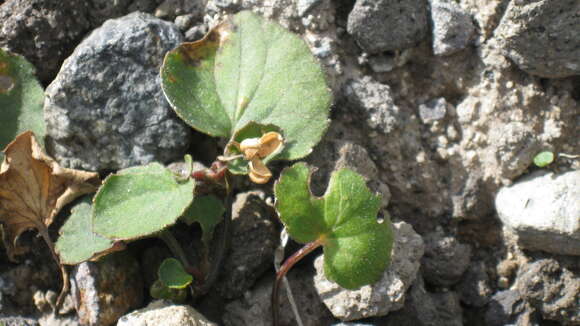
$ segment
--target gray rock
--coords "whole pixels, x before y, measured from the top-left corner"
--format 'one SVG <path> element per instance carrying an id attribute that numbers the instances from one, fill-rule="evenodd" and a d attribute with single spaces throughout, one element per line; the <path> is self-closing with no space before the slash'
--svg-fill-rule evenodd
<path id="1" fill-rule="evenodd" d="M 431 8 L 431 13 L 433 46 L 433 51 L 435 55 L 450 55 L 466 47 L 474 37 L 475 29 L 471 16 L 462 9 L 459 5 L 452 1 L 440 0 L 430 0 Z"/>
<path id="2" fill-rule="evenodd" d="M 580 273 L 560 266 L 556 260 L 552 259 L 542 259 L 522 267 L 516 281 L 516 286 L 523 299 L 529 302 L 534 308 L 538 309 L 544 318 L 558 321 L 565 324 L 576 325 L 580 324 Z"/>
<path id="3" fill-rule="evenodd" d="M 521 247 L 531 250 L 540 250 L 557 254 L 570 255 L 580 255 L 580 200 L 580 171 L 576 170 L 557 175 L 543 171 L 539 171 L 528 176 L 508 187 L 502 188 L 497 195 L 495 204 L 499 217 L 507 229 L 515 234 Z"/>
<path id="4" fill-rule="evenodd" d="M 177 16 L 189 14 L 193 14 L 197 17 L 201 18 L 204 9 L 204 1 L 198 0 L 165 0 L 156 8 L 154 13 L 156 17 L 173 20 Z"/>
<path id="5" fill-rule="evenodd" d="M 428 124 L 440 120 L 444 119 L 446 114 L 448 110 L 448 104 L 445 98 L 437 98 L 420 105 L 419 108 L 419 115 L 423 123 Z"/>
<path id="6" fill-rule="evenodd" d="M 400 110 L 394 102 L 392 91 L 389 86 L 378 82 L 367 76 L 357 80 L 352 80 L 345 84 L 345 93 L 349 102 L 360 110 L 361 110 L 362 116 L 365 120 L 368 127 L 379 132 L 386 134 L 390 133 L 402 123 L 400 115 Z"/>
<path id="7" fill-rule="evenodd" d="M 489 326 L 522 325 L 529 325 L 534 326 L 538 325 L 537 321 L 537 317 L 534 311 L 526 301 L 522 299 L 521 294 L 516 290 L 505 290 L 507 291 L 496 292 L 491 298 L 486 310 L 485 319 L 485 323 Z"/>
<path id="8" fill-rule="evenodd" d="M 217 282 L 217 289 L 222 296 L 229 299 L 235 298 L 240 296 L 255 283 L 258 278 L 267 270 L 272 267 L 274 254 L 278 241 L 278 233 L 275 221 L 276 215 L 272 207 L 267 205 L 265 201 L 265 195 L 261 190 L 237 194 L 232 209 L 232 232 L 231 241 L 233 245 L 230 252 L 221 268 L 222 272 L 220 278 Z"/>
<path id="9" fill-rule="evenodd" d="M 446 236 L 439 230 L 429 234 L 424 238 L 425 242 L 425 254 L 422 259 L 422 271 L 426 281 L 431 284 L 445 287 L 450 286 L 460 281 L 461 277 L 469 265 L 471 257 L 471 247 L 465 244 L 461 244 L 455 237 L 450 236 Z"/>
<path id="10" fill-rule="evenodd" d="M 298 14 L 301 17 L 305 15 L 311 10 L 322 3 L 324 1 L 320 0 L 298 0 L 296 5 Z"/>
<path id="11" fill-rule="evenodd" d="M 374 284 L 364 286 L 357 290 L 348 290 L 329 280 L 324 276 L 323 265 L 323 255 L 319 256 L 314 262 L 317 273 L 314 280 L 314 284 L 320 297 L 335 317 L 343 321 L 349 321 L 368 317 L 381 316 L 402 308 L 404 304 L 407 290 L 416 278 L 424 248 L 423 240 L 413 229 L 410 225 L 404 222 L 393 223 L 394 239 L 394 244 L 390 266 L 386 270 L 381 280 Z"/>
<path id="12" fill-rule="evenodd" d="M 544 77 L 553 78 L 565 77 L 580 74 L 580 20 L 578 16 L 580 9 L 580 3 L 576 0 L 537 0 L 535 1 L 511 1 L 498 27 L 495 31 L 495 37 L 499 42 L 503 53 L 516 63 L 519 67 L 528 73 Z"/>
<path id="13" fill-rule="evenodd" d="M 84 325 L 79 322 L 79 318 L 76 316 L 65 315 L 67 316 L 57 315 L 53 313 L 49 313 L 45 314 L 39 318 L 38 322 L 40 326 L 79 326 Z"/>
<path id="14" fill-rule="evenodd" d="M 85 262 L 75 267 L 70 277 L 71 281 L 71 291 L 81 324 L 95 326 L 106 326 L 114 324 L 121 316 L 133 308 L 139 307 L 143 299 L 143 282 L 141 277 L 139 263 L 125 251 L 107 256 L 97 262 Z"/>
<path id="15" fill-rule="evenodd" d="M 217 324 L 209 321 L 202 315 L 190 306 L 184 305 L 175 305 L 163 300 L 158 300 L 151 303 L 145 308 L 133 312 L 122 317 L 118 321 L 117 326 L 147 326 L 152 325 L 175 326 L 217 326 Z"/>
<path id="16" fill-rule="evenodd" d="M 396 66 L 395 58 L 390 55 L 374 55 L 368 57 L 368 63 L 372 70 L 376 73 L 383 73 L 388 72 L 393 70 Z"/>
<path id="17" fill-rule="evenodd" d="M 204 37 L 208 30 L 206 26 L 204 25 L 197 25 L 199 26 L 194 26 L 186 31 L 185 36 L 185 40 L 189 42 L 191 42 L 199 40 Z"/>
<path id="18" fill-rule="evenodd" d="M 459 296 L 454 292 L 450 291 L 446 292 L 435 293 L 431 294 L 440 322 L 440 325 L 451 326 L 463 326 L 462 309 L 460 303 Z"/>
<path id="19" fill-rule="evenodd" d="M 380 325 L 385 326 L 401 326 L 405 325 L 422 326 L 443 326 L 439 318 L 437 307 L 436 307 L 432 297 L 425 289 L 424 281 L 422 277 L 417 277 L 415 281 L 407 293 L 404 307 L 401 309 L 390 313 L 382 319 Z"/>
<path id="20" fill-rule="evenodd" d="M 176 17 L 174 22 L 176 26 L 180 31 L 184 32 L 186 31 L 194 25 L 196 21 L 196 17 L 194 15 L 190 14 L 185 14 L 187 15 L 181 15 Z"/>
<path id="21" fill-rule="evenodd" d="M 482 307 L 486 305 L 493 291 L 490 285 L 490 280 L 486 270 L 485 264 L 480 261 L 471 264 L 465 273 L 459 285 L 459 292 L 461 301 L 465 304 L 476 307 Z"/>
<path id="22" fill-rule="evenodd" d="M 0 325 L 9 326 L 39 326 L 39 324 L 37 320 L 31 318 L 21 317 L 0 317 Z"/>
<path id="23" fill-rule="evenodd" d="M 48 83 L 53 79 L 63 61 L 71 52 L 76 44 L 91 27 L 91 23 L 89 19 L 87 1 L 76 1 L 69 3 L 50 0 L 25 0 L 21 1 L 8 1 L 0 7 L 0 47 L 25 56 L 37 69 L 37 74 L 42 82 Z"/>
<path id="24" fill-rule="evenodd" d="M 422 0 L 408 0 L 404 1 L 388 0 L 357 0 L 348 18 L 347 30 L 365 52 L 371 53 L 376 53 L 386 51 L 399 50 L 411 47 L 423 39 L 426 35 L 428 30 L 426 1 Z"/>
<path id="25" fill-rule="evenodd" d="M 274 274 L 259 281 L 254 288 L 249 291 L 242 298 L 232 301 L 226 305 L 225 312 L 223 317 L 224 325 L 229 326 L 268 326 L 272 325 L 271 314 L 271 297 L 272 287 L 274 280 Z M 308 270 L 297 268 L 293 268 L 287 275 L 288 280 L 301 318 L 305 326 L 311 326 L 328 325 L 334 320 L 331 314 L 318 296 L 312 282 L 312 270 Z M 289 302 L 287 296 L 285 287 L 283 285 L 280 289 L 279 299 L 280 325 L 297 325 Z"/>
<path id="26" fill-rule="evenodd" d="M 143 13 L 134 13 L 124 17 L 108 21 L 101 27 L 89 35 L 66 61 L 56 79 L 47 89 L 44 109 L 49 139 L 47 146 L 55 158 L 65 167 L 99 171 L 124 168 L 156 161 L 165 162 L 182 156 L 189 143 L 191 130 L 176 117 L 163 95 L 160 85 L 159 68 L 166 52 L 178 45 L 182 40 L 181 34 L 173 25 Z"/>

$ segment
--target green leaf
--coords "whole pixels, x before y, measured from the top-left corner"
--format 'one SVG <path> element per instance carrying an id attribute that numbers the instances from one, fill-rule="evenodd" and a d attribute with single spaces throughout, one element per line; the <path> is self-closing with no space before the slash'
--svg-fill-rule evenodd
<path id="1" fill-rule="evenodd" d="M 194 128 L 209 135 L 230 138 L 251 121 L 265 125 L 271 124 L 280 127 L 285 137 L 286 145 L 276 159 L 296 159 L 306 156 L 319 141 L 329 124 L 328 116 L 331 96 L 320 66 L 303 40 L 277 24 L 247 11 L 243 11 L 221 23 L 200 41 L 192 43 L 185 43 L 167 54 L 161 71 L 162 87 L 167 98 L 179 116 Z"/>
<path id="2" fill-rule="evenodd" d="M 214 196 L 210 195 L 195 198 L 191 206 L 187 210 L 181 219 L 189 225 L 195 222 L 200 223 L 203 233 L 202 240 L 207 246 L 212 237 L 215 226 L 220 223 L 223 218 L 225 208 L 222 202 Z"/>
<path id="3" fill-rule="evenodd" d="M 61 263 L 65 264 L 74 265 L 88 260 L 99 254 L 107 251 L 112 248 L 114 243 L 110 240 L 98 235 L 92 231 L 91 220 L 92 215 L 91 196 L 85 196 L 82 200 L 71 209 L 71 215 L 60 230 L 60 236 L 56 242 L 55 249 L 59 256 Z"/>
<path id="4" fill-rule="evenodd" d="M 173 258 L 166 258 L 162 263 L 159 268 L 158 273 L 159 280 L 167 287 L 171 289 L 182 289 L 186 287 L 193 281 L 193 277 L 185 271 L 182 265 L 177 259 Z"/>
<path id="5" fill-rule="evenodd" d="M 190 180 L 182 182 L 178 182 L 170 170 L 157 163 L 152 163 L 145 166 L 132 167 L 121 171 L 106 178 L 103 184 L 95 196 L 93 214 L 93 223 L 94 231 L 103 236 L 114 240 L 121 239 L 125 240 L 138 238 L 153 234 L 173 224 L 184 212 L 193 200 L 194 181 Z"/>
<path id="6" fill-rule="evenodd" d="M 549 151 L 543 151 L 545 152 L 541 152 L 534 157 L 533 161 L 535 165 L 541 168 L 542 168 L 550 164 L 554 161 L 554 156 L 553 152 Z"/>
<path id="7" fill-rule="evenodd" d="M 180 303 L 185 302 L 187 297 L 187 293 L 186 289 L 175 289 L 166 287 L 161 280 L 156 280 L 150 288 L 150 294 L 152 298 L 159 299 L 165 299 L 170 300 L 174 302 Z"/>
<path id="8" fill-rule="evenodd" d="M 24 57 L 6 52 L 0 49 L 0 150 L 13 140 L 17 135 L 25 131 L 30 130 L 34 132 L 41 145 L 44 145 L 45 125 L 43 112 L 44 92 L 42 88 L 36 79 L 35 74 L 35 69 Z M 0 159 L 3 159 L 3 154 L 0 152 Z"/>
<path id="9" fill-rule="evenodd" d="M 327 277 L 347 289 L 352 289 L 379 281 L 390 260 L 393 238 L 390 220 L 386 219 L 381 223 L 376 220 L 380 205 L 380 196 L 371 193 L 363 177 L 348 169 L 342 169 L 332 174 L 327 191 L 323 197 L 312 196 L 309 187 L 310 170 L 305 163 L 298 163 L 290 168 L 285 169 L 275 186 L 276 208 L 291 237 L 300 242 L 322 241 L 324 250 L 325 273 Z"/>

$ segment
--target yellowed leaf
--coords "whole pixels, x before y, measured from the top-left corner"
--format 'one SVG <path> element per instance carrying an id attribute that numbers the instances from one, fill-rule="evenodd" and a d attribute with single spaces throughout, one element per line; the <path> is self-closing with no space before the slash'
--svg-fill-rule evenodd
<path id="1" fill-rule="evenodd" d="M 100 183 L 97 173 L 88 172 L 60 167 L 57 162 L 45 154 L 37 142 L 32 132 L 28 131 L 20 135 L 4 149 L 5 157 L 0 168 L 0 222 L 3 226 L 4 235 L 3 239 L 10 259 L 14 261 L 14 256 L 23 252 L 23 248 L 17 245 L 18 238 L 24 231 L 33 229 L 39 232 L 53 251 L 53 245 L 48 236 L 48 228 L 62 207 L 79 196 L 95 191 Z"/>

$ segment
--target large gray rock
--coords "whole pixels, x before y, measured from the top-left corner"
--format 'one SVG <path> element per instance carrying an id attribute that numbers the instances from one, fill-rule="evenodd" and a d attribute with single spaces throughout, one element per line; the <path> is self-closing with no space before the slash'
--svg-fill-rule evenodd
<path id="1" fill-rule="evenodd" d="M 506 228 L 517 236 L 520 246 L 530 250 L 540 250 L 553 253 L 567 255 L 580 255 L 580 171 L 572 171 L 559 175 L 538 171 L 510 186 L 502 188 L 497 195 L 495 203 L 499 217 Z"/>
<path id="2" fill-rule="evenodd" d="M 501 45 L 502 51 L 522 69 L 529 73 L 544 77 L 553 78 L 565 77 L 580 74 L 580 20 L 578 14 L 580 10 L 580 3 L 576 0 L 536 0 L 532 1 L 510 1 L 508 8 L 495 32 L 495 36 Z"/>
<path id="3" fill-rule="evenodd" d="M 527 301 L 525 301 L 517 290 L 508 290 L 504 291 L 496 292 L 491 298 L 485 314 L 485 321 L 486 325 L 491 326 L 520 325 L 538 325 L 537 320 L 537 314 Z"/>
<path id="4" fill-rule="evenodd" d="M 516 281 L 516 287 L 523 298 L 541 313 L 544 318 L 558 321 L 564 324 L 575 325 L 580 324 L 580 273 L 561 266 L 555 259 L 542 259 L 522 267 Z"/>
<path id="5" fill-rule="evenodd" d="M 475 31 L 471 16 L 467 13 L 457 4 L 453 2 L 442 0 L 431 0 L 431 12 L 433 43 L 433 51 L 435 55 L 450 55 L 466 47 L 473 38 Z"/>
<path id="6" fill-rule="evenodd" d="M 372 53 L 376 53 L 386 51 L 398 50 L 412 47 L 426 36 L 428 30 L 427 17 L 427 2 L 423 0 L 408 0 L 404 1 L 392 0 L 358 0 L 355 4 L 353 9 L 349 15 L 348 20 L 347 31 L 352 35 L 359 45 L 365 52 Z"/>
<path id="7" fill-rule="evenodd" d="M 182 156 L 190 141 L 190 129 L 177 118 L 166 101 L 160 87 L 159 68 L 166 52 L 178 45 L 183 39 L 176 27 L 145 13 L 134 13 L 123 17 L 108 21 L 88 36 L 65 62 L 56 79 L 46 90 L 45 111 L 49 151 L 63 166 L 98 171 L 124 168 L 156 161 L 165 162 Z"/>
<path id="8" fill-rule="evenodd" d="M 314 262 L 317 273 L 314 280 L 314 284 L 320 297 L 335 317 L 343 321 L 348 321 L 377 316 L 383 316 L 389 313 L 402 308 L 404 304 L 407 290 L 412 284 L 416 277 L 420 266 L 420 260 L 424 250 L 424 245 L 421 236 L 416 233 L 410 225 L 404 222 L 393 223 L 394 239 L 394 245 L 390 265 L 385 271 L 381 280 L 374 284 L 364 286 L 357 290 L 348 290 L 329 280 L 324 276 L 323 265 L 323 255 L 319 256 Z"/>
<path id="9" fill-rule="evenodd" d="M 118 321 L 117 326 L 155 326 L 159 325 L 168 326 L 217 326 L 217 324 L 209 321 L 202 315 L 190 306 L 184 305 L 174 305 L 169 302 L 160 300 L 151 303 L 145 308 L 133 312 L 120 318 Z"/>
<path id="10" fill-rule="evenodd" d="M 425 242 L 425 254 L 422 259 L 423 275 L 428 283 L 438 286 L 450 286 L 460 281 L 461 277 L 468 267 L 471 259 L 471 250 L 470 246 L 459 242 L 455 237 L 443 235 L 439 230 L 429 234 L 424 238 Z"/>

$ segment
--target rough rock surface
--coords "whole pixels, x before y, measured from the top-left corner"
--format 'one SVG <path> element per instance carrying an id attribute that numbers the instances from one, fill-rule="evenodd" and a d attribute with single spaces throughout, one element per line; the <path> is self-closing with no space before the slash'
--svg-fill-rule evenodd
<path id="1" fill-rule="evenodd" d="M 522 298 L 520 293 L 516 290 L 505 290 L 507 291 L 496 292 L 491 298 L 486 310 L 485 319 L 486 325 L 493 326 L 516 325 L 537 325 L 537 315 L 532 307 Z"/>
<path id="2" fill-rule="evenodd" d="M 460 284 L 459 285 L 459 292 L 461 301 L 465 304 L 470 306 L 481 307 L 485 306 L 489 300 L 489 296 L 494 292 L 491 286 L 490 279 L 486 271 L 486 267 L 484 263 L 479 261 L 470 264 L 468 268 L 464 274 Z"/>
<path id="3" fill-rule="evenodd" d="M 252 290 L 242 297 L 227 304 L 223 318 L 225 326 L 268 326 L 272 324 L 271 315 L 271 295 L 274 279 L 273 275 L 262 279 Z M 293 268 L 287 276 L 296 304 L 302 320 L 305 326 L 311 326 L 328 325 L 333 319 L 331 314 L 318 296 L 313 284 L 313 272 L 311 269 Z M 297 324 L 287 297 L 286 289 L 283 285 L 280 290 L 279 303 L 280 320 L 280 325 L 285 326 L 297 325 Z"/>
<path id="4" fill-rule="evenodd" d="M 151 303 L 145 308 L 135 311 L 120 318 L 116 326 L 155 326 L 159 325 L 170 326 L 216 326 L 218 325 L 209 321 L 202 315 L 190 306 L 184 305 L 175 305 L 163 300 L 159 300 Z"/>
<path id="5" fill-rule="evenodd" d="M 540 250 L 553 253 L 567 255 L 580 255 L 580 171 L 576 170 L 558 175 L 541 171 L 532 174 L 510 186 L 501 189 L 496 198 L 496 208 L 499 216 L 506 228 L 515 234 L 521 247 L 530 250 Z"/>
<path id="6" fill-rule="evenodd" d="M 182 41 L 182 36 L 173 25 L 143 13 L 134 13 L 123 17 L 108 21 L 83 41 L 66 61 L 57 77 L 46 90 L 45 111 L 49 151 L 63 166 L 98 171 L 123 168 L 155 161 L 166 162 L 182 156 L 190 140 L 190 129 L 176 117 L 165 99 L 159 84 L 159 70 L 164 54 Z"/>
<path id="7" fill-rule="evenodd" d="M 535 1 L 510 1 L 508 8 L 495 32 L 495 36 L 501 45 L 502 51 L 522 69 L 531 74 L 551 78 L 557 78 L 575 75 L 580 75 L 580 23 L 578 15 L 580 4 L 577 0 L 537 0 Z"/>
<path id="8" fill-rule="evenodd" d="M 393 223 L 394 241 L 391 263 L 380 280 L 375 284 L 364 286 L 357 290 L 347 290 L 342 288 L 337 284 L 325 278 L 323 270 L 323 255 L 319 256 L 314 262 L 317 273 L 314 280 L 315 286 L 320 297 L 335 317 L 343 321 L 347 321 L 376 316 L 382 316 L 402 308 L 404 304 L 407 290 L 416 278 L 424 250 L 424 244 L 422 239 L 413 229 L 410 225 L 404 222 Z"/>
<path id="9" fill-rule="evenodd" d="M 455 2 L 443 0 L 430 0 L 432 28 L 433 48 L 434 55 L 450 55 L 466 47 L 474 36 L 475 30 L 471 16 L 466 12 Z"/>
<path id="10" fill-rule="evenodd" d="M 138 307 L 143 299 L 143 282 L 141 277 L 139 265 L 136 260 L 125 251 L 107 256 L 97 262 L 85 262 L 75 267 L 71 275 L 71 291 L 79 319 L 83 325 L 93 325 L 106 326 L 114 324 L 120 317 L 131 309 Z"/>
<path id="11" fill-rule="evenodd" d="M 516 281 L 516 286 L 523 299 L 527 301 L 542 314 L 545 319 L 555 320 L 565 324 L 575 325 L 580 324 L 580 273 L 561 266 L 555 259 L 542 259 L 526 265 L 521 270 Z"/>
<path id="12" fill-rule="evenodd" d="M 353 9 L 349 15 L 348 20 L 348 31 L 354 38 L 363 50 L 369 53 L 375 53 L 386 51 L 400 50 L 413 46 L 425 37 L 428 29 L 427 18 L 427 6 L 426 1 L 416 0 L 399 1 L 391 0 L 357 0 Z"/>
<path id="13" fill-rule="evenodd" d="M 216 285 L 221 295 L 226 298 L 231 299 L 241 296 L 267 270 L 273 266 L 273 260 L 274 252 L 278 242 L 277 224 L 275 222 L 275 212 L 272 207 L 267 205 L 265 201 L 265 195 L 261 190 L 237 194 L 232 209 L 232 234 L 231 238 L 232 248 L 221 269 L 222 273 Z"/>
<path id="14" fill-rule="evenodd" d="M 425 253 L 422 259 L 423 274 L 427 282 L 439 286 L 450 286 L 458 282 L 463 274 L 469 266 L 471 255 L 471 250 L 470 246 L 459 242 L 455 237 L 446 236 L 439 230 L 429 234 L 424 237 L 425 245 Z"/>
<path id="15" fill-rule="evenodd" d="M 456 326 L 463 326 L 462 309 L 460 304 L 459 297 L 456 292 L 451 291 L 446 292 L 442 292 L 434 293 L 431 296 L 435 305 L 440 322 L 441 320 L 441 325 Z"/>
<path id="16" fill-rule="evenodd" d="M 407 293 L 404 306 L 402 309 L 389 313 L 382 321 L 381 325 L 386 326 L 412 325 L 417 326 L 435 326 L 442 325 L 437 307 L 436 307 L 432 297 L 425 289 L 425 285 L 422 277 L 417 277 L 417 278 Z"/>

